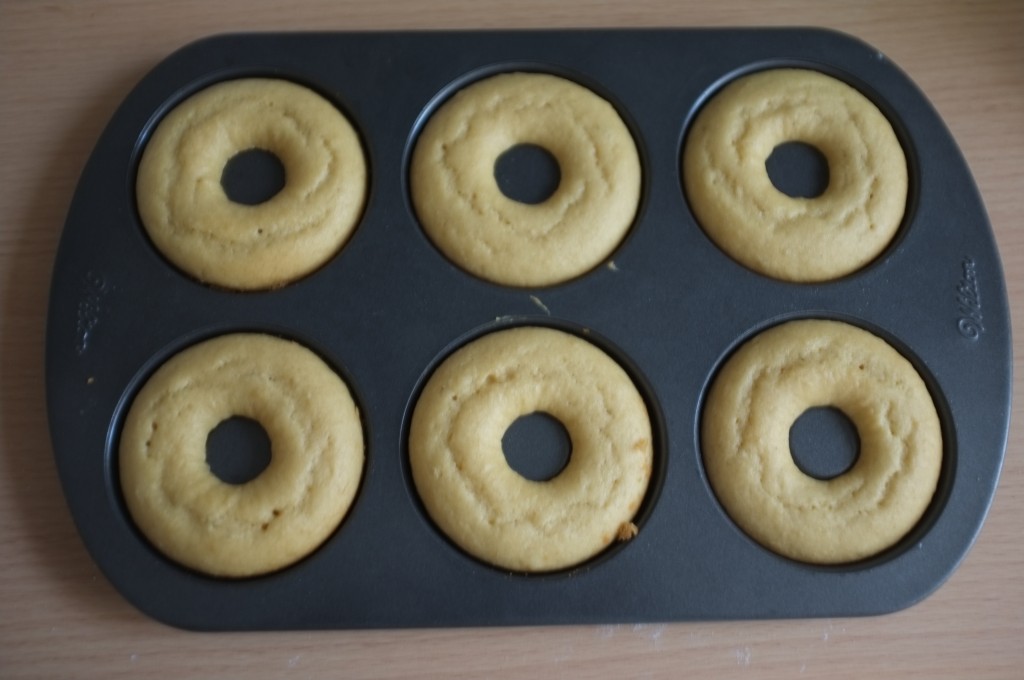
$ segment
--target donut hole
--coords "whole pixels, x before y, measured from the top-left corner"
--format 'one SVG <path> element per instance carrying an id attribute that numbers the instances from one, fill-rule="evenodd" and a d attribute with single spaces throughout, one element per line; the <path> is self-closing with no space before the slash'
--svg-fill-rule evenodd
<path id="1" fill-rule="evenodd" d="M 798 417 L 791 427 L 789 435 L 790 450 L 795 464 L 803 473 L 820 480 L 829 480 L 844 474 L 852 468 L 858 459 L 860 450 L 860 439 L 856 426 L 844 412 L 834 407 L 812 407 Z"/>
<path id="2" fill-rule="evenodd" d="M 534 481 L 547 481 L 557 476 L 568 464 L 572 449 L 571 439 L 565 427 L 559 420 L 544 412 L 539 411 L 518 417 L 508 428 L 502 438 L 502 449 L 509 466 L 516 472 L 525 478 Z"/>
<path id="3" fill-rule="evenodd" d="M 776 146 L 764 164 L 769 177 L 776 189 L 792 198 L 817 198 L 827 190 L 830 180 L 830 174 L 828 160 L 822 152 L 812 145 L 798 141 L 789 141 Z"/>
<path id="4" fill-rule="evenodd" d="M 561 171 L 558 161 L 547 149 L 537 145 L 525 143 L 512 146 L 497 158 L 494 168 L 495 179 L 502 194 L 510 199 L 521 203 L 534 205 L 546 202 L 557 190 L 561 181 Z"/>
<path id="5" fill-rule="evenodd" d="M 249 418 L 234 416 L 221 421 L 208 435 L 206 445 L 206 461 L 212 473 L 219 479 L 227 484 L 238 485 L 244 484 L 256 478 L 269 466 L 271 459 L 271 444 L 269 436 L 259 422 Z"/>
<path id="6" fill-rule="evenodd" d="M 258 205 L 269 201 L 284 188 L 286 179 L 285 167 L 276 154 L 264 149 L 252 148 L 238 153 L 228 160 L 223 170 L 220 181 L 226 195 L 232 202 L 247 205 Z"/>

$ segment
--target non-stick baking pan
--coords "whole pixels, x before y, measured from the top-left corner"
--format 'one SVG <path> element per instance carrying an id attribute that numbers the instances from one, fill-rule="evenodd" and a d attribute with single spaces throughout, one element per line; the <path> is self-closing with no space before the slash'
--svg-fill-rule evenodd
<path id="1" fill-rule="evenodd" d="M 247 34 L 212 37 L 185 47 L 158 65 L 131 92 L 112 118 L 84 169 L 70 208 L 55 265 L 48 318 L 46 361 L 48 410 L 54 450 L 67 502 L 89 552 L 116 588 L 141 610 L 176 627 L 213 630 L 515 625 L 864 615 L 891 612 L 915 603 L 941 585 L 966 555 L 984 520 L 997 484 L 1007 436 L 1011 382 L 1010 320 L 1001 266 L 986 212 L 962 155 L 934 109 L 904 73 L 876 49 L 845 35 L 818 29 L 660 30 L 618 30 Z M 522 324 L 546 324 L 584 336 L 619 360 L 640 386 L 655 425 L 655 462 L 651 489 L 637 519 L 638 536 L 575 568 L 547 574 L 511 573 L 483 563 L 459 550 L 434 527 L 418 501 L 408 468 L 406 433 L 416 394 L 434 366 L 461 343 L 488 330 Z M 251 579 L 221 579 L 190 571 L 159 554 L 134 527 L 121 496 L 117 469 L 119 430 L 134 393 L 162 361 L 200 339 L 239 330 L 268 332 L 297 340 L 320 354 L 346 378 L 360 407 L 366 434 L 366 466 L 357 499 L 345 521 L 317 551 L 289 568 Z M 761 329 L 795 317 L 840 319 L 873 331 L 901 351 L 925 378 L 942 420 L 944 463 L 938 491 L 924 519 L 902 542 L 879 556 L 844 566 L 815 566 L 780 557 L 745 536 L 718 504 L 702 469 L 699 420 L 706 387 L 729 352 Z M 416 220 L 408 192 L 408 160 L 419 129 L 435 108 L 463 84 L 506 70 L 562 75 L 590 88 L 615 105 L 635 137 L 643 165 L 642 202 L 629 235 L 605 263 L 568 283 L 536 289 L 502 287 L 465 274 L 434 248 Z M 366 209 L 354 234 L 337 256 L 309 277 L 275 290 L 241 293 L 203 285 L 175 268 L 151 245 L 138 217 L 134 187 L 139 157 L 154 127 L 171 107 L 208 84 L 245 76 L 281 77 L 312 87 L 344 111 L 361 135 L 370 177 Z M 810 284 L 783 283 L 748 270 L 717 248 L 699 228 L 682 187 L 680 161 L 688 126 L 709 95 L 741 74 L 781 66 L 816 69 L 847 82 L 871 99 L 892 123 L 907 156 L 911 187 L 905 217 L 894 242 L 873 263 L 836 281 Z M 795 159 L 780 174 L 806 172 Z"/>

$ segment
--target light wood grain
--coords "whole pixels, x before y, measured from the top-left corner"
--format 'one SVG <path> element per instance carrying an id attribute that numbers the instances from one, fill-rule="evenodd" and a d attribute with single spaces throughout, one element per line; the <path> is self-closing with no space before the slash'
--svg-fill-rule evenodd
<path id="1" fill-rule="evenodd" d="M 84 552 L 60 492 L 46 428 L 43 386 L 43 339 L 50 270 L 64 217 L 80 171 L 106 121 L 133 84 L 168 52 L 200 36 L 232 30 L 629 26 L 818 25 L 849 31 L 877 47 L 903 68 L 932 100 L 961 146 L 985 199 L 1002 253 L 1014 318 L 1024 318 L 1024 65 L 1024 5 L 1015 0 L 979 2 L 762 3 L 738 0 L 692 3 L 652 0 L 631 3 L 570 0 L 559 3 L 438 0 L 434 2 L 222 2 L 0 2 L 0 344 L 0 677 L 10 677 L 348 677 L 817 677 L 1018 678 L 1024 676 L 1024 450 L 1019 379 L 1005 468 L 991 513 L 972 552 L 947 584 L 922 603 L 903 612 L 880 618 L 549 628 L 196 635 L 164 627 L 134 610 L 115 593 Z M 1023 332 L 1016 332 L 1016 375 L 1021 375 Z"/>

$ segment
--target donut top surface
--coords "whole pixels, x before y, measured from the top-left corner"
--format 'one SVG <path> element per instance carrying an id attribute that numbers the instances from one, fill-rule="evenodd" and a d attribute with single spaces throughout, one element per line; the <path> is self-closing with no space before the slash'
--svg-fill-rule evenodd
<path id="1" fill-rule="evenodd" d="M 797 282 L 816 282 L 837 279 L 860 269 L 880 255 L 897 234 L 907 205 L 908 173 L 904 152 L 891 124 L 871 101 L 848 84 L 819 72 L 799 69 L 774 69 L 743 76 L 729 83 L 703 107 L 686 136 L 682 167 L 687 199 L 701 227 L 718 246 L 744 266 L 771 277 Z M 823 194 L 812 198 L 788 196 L 773 185 L 765 165 L 776 146 L 794 141 L 804 142 L 819 150 L 828 161 L 829 183 Z"/>
<path id="2" fill-rule="evenodd" d="M 759 333 L 730 357 L 713 382 L 702 415 L 703 461 L 716 496 L 736 523 L 760 543 L 785 556 L 804 561 L 829 564 L 851 562 L 877 554 L 901 541 L 924 515 L 935 494 L 943 462 L 943 441 L 939 415 L 923 380 L 911 364 L 884 340 L 860 328 L 838 321 L 804 320 L 788 322 Z M 815 479 L 798 468 L 790 450 L 790 429 L 798 417 L 812 407 L 834 406 L 847 415 L 856 427 L 860 442 L 860 453 L 851 470 L 828 480 Z"/>
<path id="3" fill-rule="evenodd" d="M 144 150 L 137 175 L 136 197 L 143 225 L 157 249 L 174 264 L 201 282 L 238 290 L 253 290 L 279 287 L 313 272 L 333 257 L 352 233 L 363 211 L 368 182 L 366 163 L 358 136 L 346 117 L 332 104 L 308 88 L 284 80 L 251 78 L 221 82 L 203 89 L 175 106 L 158 124 Z M 286 181 L 281 191 L 260 205 L 249 205 L 230 200 L 221 182 L 225 166 L 236 154 L 255 149 L 270 152 L 282 162 Z"/>
<path id="4" fill-rule="evenodd" d="M 364 441 L 359 413 L 345 382 L 313 352 L 294 342 L 263 334 L 229 334 L 204 341 L 175 354 L 150 377 L 132 402 L 119 440 L 119 479 L 126 504 L 135 523 L 155 547 L 175 561 L 208 574 L 235 577 L 253 576 L 285 567 L 308 555 L 333 532 L 349 509 L 359 487 L 364 459 Z M 222 421 L 237 416 L 251 418 L 264 428 L 271 442 L 271 465 L 245 484 L 228 484 L 214 475 L 207 462 L 207 436 Z"/>
<path id="5" fill-rule="evenodd" d="M 473 274 L 496 283 L 513 286 L 547 286 L 573 279 L 601 264 L 625 237 L 637 213 L 641 186 L 641 169 L 638 151 L 629 129 L 611 104 L 587 88 L 561 77 L 538 73 L 509 73 L 492 76 L 462 88 L 432 114 L 417 139 L 411 162 L 410 179 L 414 210 L 429 238 L 451 261 Z M 495 163 L 505 151 L 526 143 L 546 149 L 558 162 L 562 181 L 552 195 L 539 204 L 522 203 L 504 195 L 495 178 Z"/>
<path id="6" fill-rule="evenodd" d="M 410 462 L 418 494 L 439 528 L 464 550 L 488 563 L 518 571 L 547 571 L 572 567 L 598 554 L 615 540 L 633 537 L 636 529 L 632 522 L 646 493 L 653 466 L 653 433 L 645 403 L 629 376 L 613 359 L 590 343 L 566 332 L 540 327 L 521 327 L 491 333 L 466 345 L 447 358 L 431 376 L 416 404 L 409 436 Z M 536 412 L 548 413 L 564 424 L 573 446 L 567 467 L 549 481 L 528 480 L 509 466 L 502 448 L 502 437 L 517 418 Z"/>

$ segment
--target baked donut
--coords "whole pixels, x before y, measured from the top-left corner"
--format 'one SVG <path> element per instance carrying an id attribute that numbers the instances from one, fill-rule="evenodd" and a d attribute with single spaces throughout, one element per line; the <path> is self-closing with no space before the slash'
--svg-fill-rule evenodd
<path id="1" fill-rule="evenodd" d="M 555 570 L 573 566 L 599 553 L 617 538 L 624 540 L 635 534 L 633 519 L 645 495 L 651 474 L 653 454 L 652 430 L 645 404 L 629 376 L 614 360 L 588 342 L 564 332 L 543 327 L 520 327 L 491 333 L 460 348 L 433 372 L 415 405 L 409 435 L 409 456 L 414 485 L 430 517 L 453 542 L 475 557 L 502 568 L 530 572 Z M 518 417 L 537 412 L 547 413 L 565 425 L 573 446 L 567 467 L 548 481 L 531 481 L 510 468 L 502 450 L 502 436 Z"/>
<path id="2" fill-rule="evenodd" d="M 722 250 L 748 268 L 771 277 L 796 282 L 817 282 L 838 278 L 858 270 L 879 255 L 895 236 L 906 208 L 908 185 L 907 165 L 903 150 L 888 120 L 866 97 L 837 79 L 813 71 L 796 69 L 776 69 L 742 77 L 729 84 L 702 108 L 686 138 L 682 167 L 686 196 L 701 227 Z M 772 185 L 765 163 L 778 144 L 799 140 L 818 149 L 829 162 L 829 185 L 822 195 L 812 198 L 790 197 Z"/>
<path id="3" fill-rule="evenodd" d="M 283 80 L 252 78 L 224 82 L 207 87 L 178 105 L 159 122 L 144 150 L 137 175 L 136 194 L 140 218 L 155 247 L 175 265 L 202 282 L 239 290 L 276 288 L 309 274 L 333 257 L 352 233 L 363 210 L 367 186 L 366 165 L 359 138 L 345 116 L 328 101 L 307 88 Z M 240 152 L 259 148 L 275 155 L 285 168 L 285 187 L 270 199 L 255 206 L 230 201 L 220 181 L 227 162 Z"/>
<path id="4" fill-rule="evenodd" d="M 440 251 L 461 268 L 483 279 L 509 286 L 546 286 L 572 279 L 599 265 L 620 243 L 633 223 L 639 204 L 641 175 L 639 156 L 631 134 L 612 105 L 591 91 L 564 78 L 538 73 L 506 73 L 486 78 L 460 90 L 430 117 L 419 136 L 411 160 L 410 183 L 413 206 L 425 232 Z M 538 145 L 553 155 L 560 167 L 561 181 L 555 192 L 540 204 L 526 204 L 504 196 L 495 179 L 495 163 L 503 152 L 522 144 Z"/>
<path id="5" fill-rule="evenodd" d="M 124 423 L 119 446 L 120 481 L 125 503 L 137 527 L 161 553 L 186 566 L 215 576 L 242 577 L 258 575 L 286 567 L 314 550 L 335 530 L 353 502 L 360 481 L 364 457 L 363 435 L 358 410 L 344 382 L 315 354 L 294 342 L 259 334 L 231 334 L 205 341 L 176 354 L 149 378 L 131 404 Z M 207 436 L 219 423 L 235 415 L 252 419 L 264 427 L 271 441 L 271 462 L 258 477 L 239 485 L 225 483 L 212 473 L 206 461 Z"/>
<path id="6" fill-rule="evenodd" d="M 927 387 L 912 365 L 886 342 L 868 332 L 840 321 L 802 320 L 785 323 L 758 334 L 730 357 L 712 383 L 703 411 L 701 431 L 704 464 L 711 487 L 730 517 L 751 537 L 777 553 L 801 561 L 826 564 L 845 563 L 872 556 L 896 544 L 921 519 L 935 493 L 942 464 L 943 448 L 939 418 Z M 847 472 L 825 481 L 809 476 L 796 466 L 789 447 L 789 428 L 807 409 L 827 405 L 841 410 L 856 427 L 861 444 L 858 459 Z"/>

